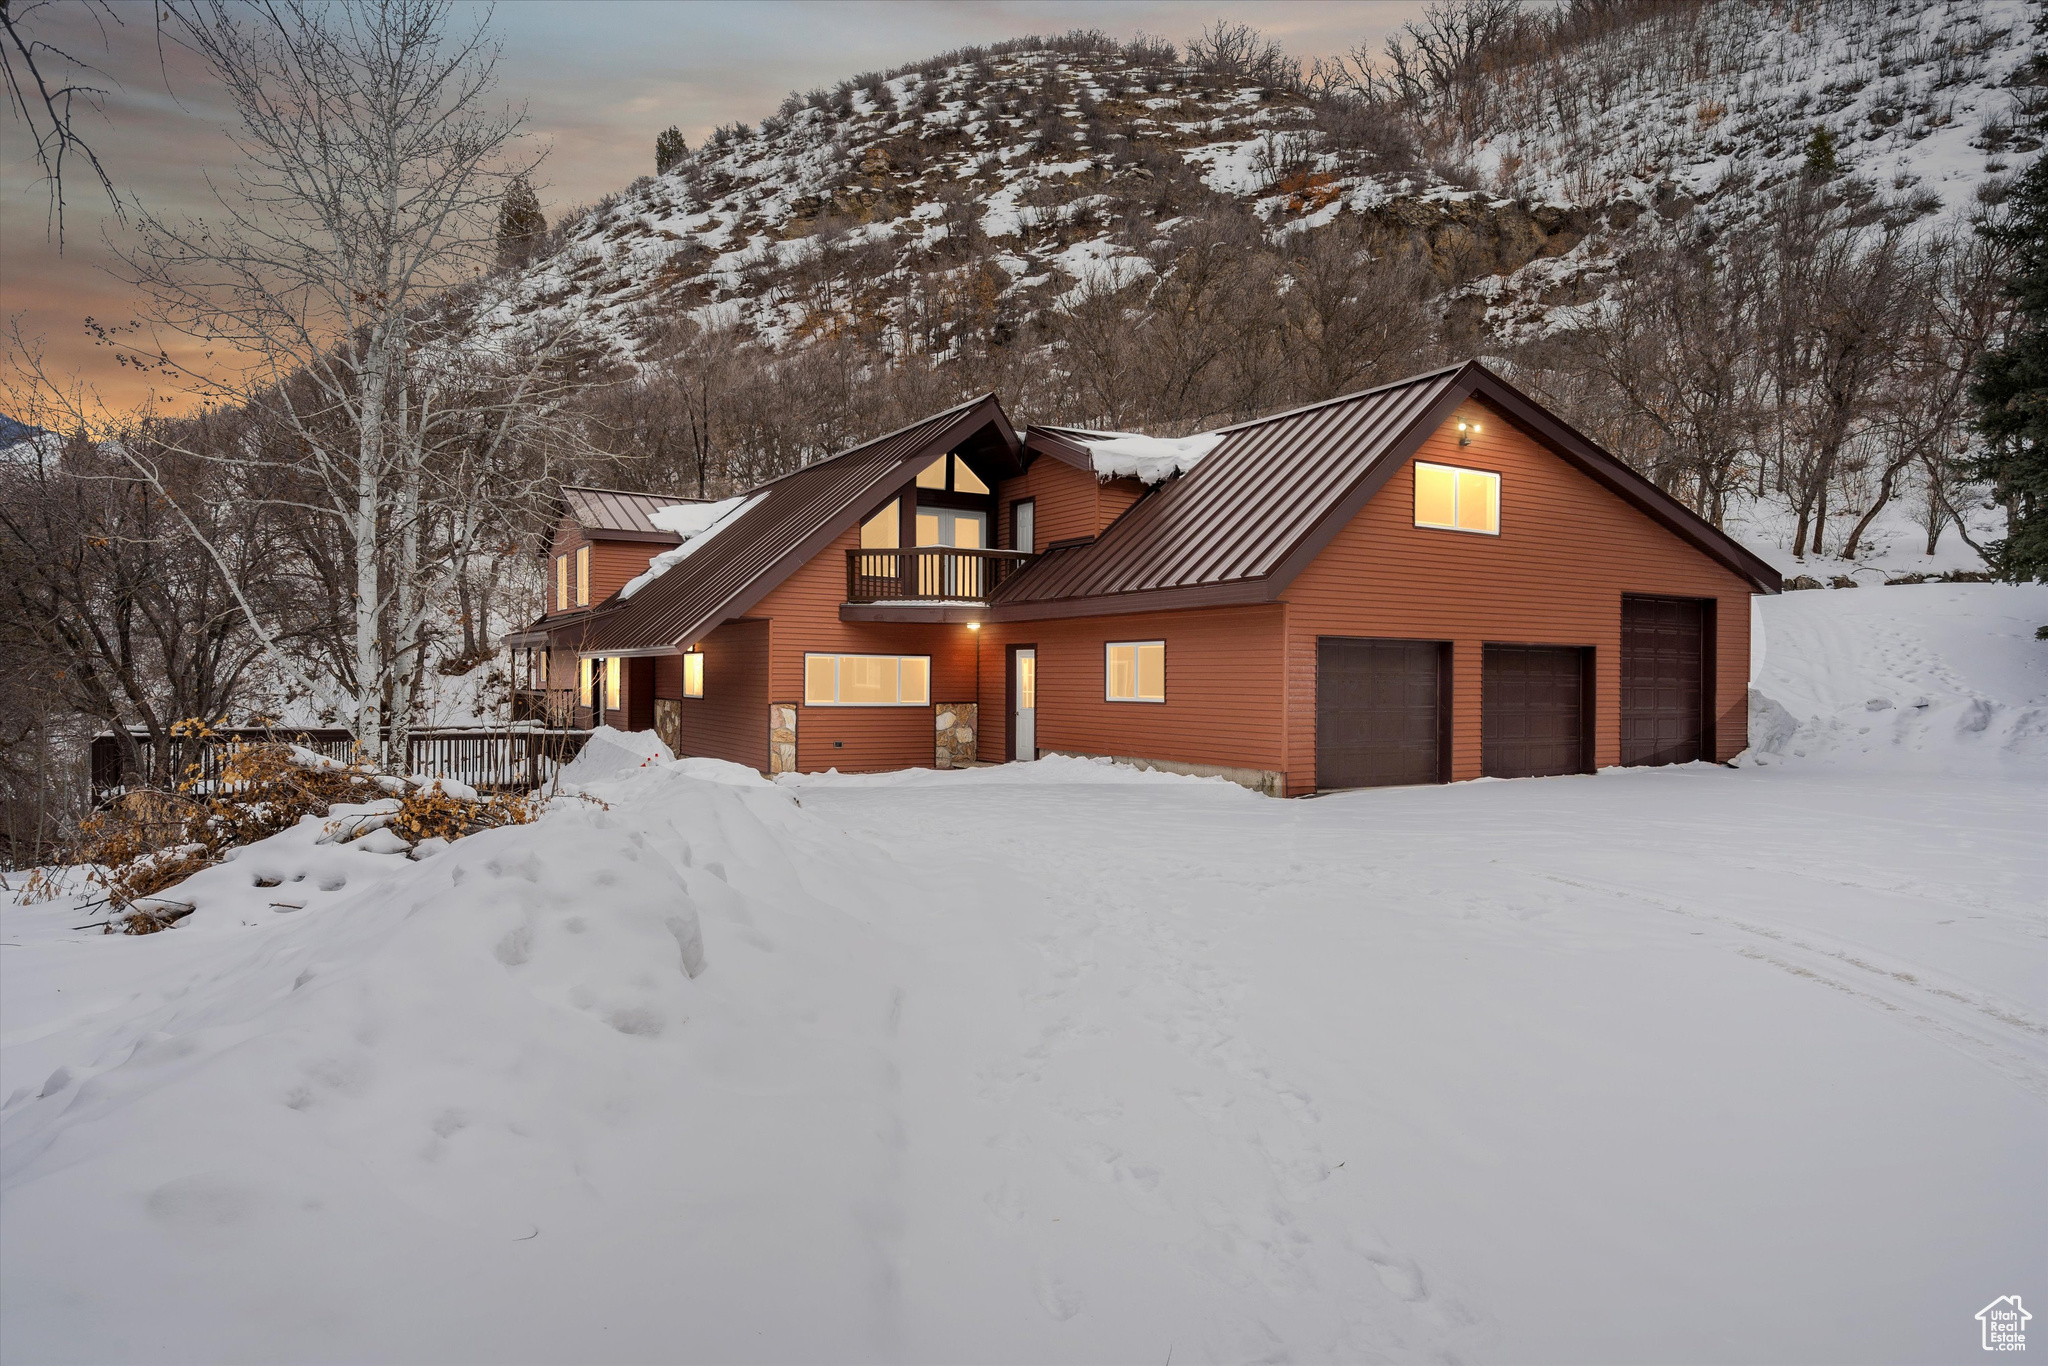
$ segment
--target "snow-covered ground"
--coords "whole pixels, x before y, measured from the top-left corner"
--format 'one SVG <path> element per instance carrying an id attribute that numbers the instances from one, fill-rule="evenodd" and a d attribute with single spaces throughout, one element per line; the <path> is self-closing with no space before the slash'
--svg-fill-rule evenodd
<path id="1" fill-rule="evenodd" d="M 1063 761 L 959 773 L 810 778 L 779 785 L 703 760 L 625 770 L 531 826 L 476 835 L 419 864 L 285 836 L 238 858 L 182 927 L 150 938 L 84 937 L 67 902 L 0 909 L 0 1358 L 39 1360 L 1930 1361 L 1976 1354 L 1979 1307 L 2039 1288 L 2048 1259 L 2048 820 L 2048 757 L 2012 735 L 2042 708 L 2048 589 L 1926 585 L 1768 599 L 1757 688 L 1810 736 L 1870 699 L 1983 697 L 2006 730 L 1896 726 L 1897 745 L 1774 742 L 1763 763 L 1267 801 L 1226 784 Z"/>

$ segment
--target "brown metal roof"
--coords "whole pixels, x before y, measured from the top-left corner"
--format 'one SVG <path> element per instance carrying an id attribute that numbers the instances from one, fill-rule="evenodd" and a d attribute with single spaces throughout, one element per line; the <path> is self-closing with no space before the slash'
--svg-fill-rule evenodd
<path id="1" fill-rule="evenodd" d="M 1778 573 L 1475 361 L 1363 392 L 1226 428 L 1223 441 L 1185 475 L 1169 481 L 1136 504 L 1092 543 L 1049 553 L 997 591 L 991 617 L 1007 619 L 1273 599 L 1423 442 L 1467 397 L 1484 398 L 1539 440 L 1768 593 L 1779 591 Z M 1081 434 L 1052 431 L 1063 445 Z"/>
<path id="2" fill-rule="evenodd" d="M 705 500 L 674 495 L 627 491 L 584 486 L 563 485 L 560 490 L 565 510 L 585 531 L 600 538 L 604 532 L 632 533 L 635 539 L 662 537 L 677 544 L 681 537 L 655 526 L 649 515 L 664 507 L 701 502 Z"/>
<path id="3" fill-rule="evenodd" d="M 587 653 L 650 652 L 694 641 L 726 619 L 743 614 L 799 566 L 824 549 L 896 483 L 911 478 L 935 456 L 960 447 L 988 447 L 1004 464 L 1015 465 L 1020 443 L 992 393 L 977 398 L 755 488 L 766 496 L 682 563 L 627 599 L 602 606 L 590 619 L 578 648 Z"/>

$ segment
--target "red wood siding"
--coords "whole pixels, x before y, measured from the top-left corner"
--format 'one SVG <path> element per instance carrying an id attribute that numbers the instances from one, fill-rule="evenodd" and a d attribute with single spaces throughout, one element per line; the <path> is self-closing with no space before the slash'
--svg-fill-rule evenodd
<path id="1" fill-rule="evenodd" d="M 1481 763 L 1481 650 L 1484 642 L 1591 646 L 1594 651 L 1594 746 L 1597 766 L 1619 761 L 1619 647 L 1622 595 L 1633 593 L 1716 599 L 1715 758 L 1729 758 L 1746 744 L 1746 689 L 1749 665 L 1750 585 L 1476 402 L 1468 404 L 1425 442 L 1417 459 L 1501 473 L 1499 537 L 1415 528 L 1413 463 L 1397 472 L 1287 590 L 1287 791 L 1298 794 L 1314 788 L 1316 639 L 1322 634 L 1452 641 L 1452 777 L 1478 777 Z M 1456 421 L 1479 420 L 1484 434 L 1470 447 L 1457 446 Z"/>
<path id="2" fill-rule="evenodd" d="M 769 695 L 764 701 L 762 724 L 765 735 L 767 701 L 798 703 L 798 765 L 801 770 L 881 771 L 916 766 L 934 765 L 936 704 L 972 699 L 976 692 L 976 633 L 959 624 L 841 622 L 838 613 L 846 593 L 846 551 L 859 547 L 857 526 L 786 579 L 757 605 L 754 613 L 770 618 Z M 808 652 L 931 655 L 933 706 L 878 708 L 803 707 L 803 656 Z"/>
<path id="3" fill-rule="evenodd" d="M 724 623 L 708 634 L 700 644 L 704 657 L 704 697 L 681 699 L 681 757 L 714 757 L 766 771 L 768 759 L 768 676 L 769 622 L 752 618 Z M 657 657 L 657 664 L 673 672 L 673 692 L 657 686 L 657 696 L 680 697 L 680 654 Z"/>
<path id="4" fill-rule="evenodd" d="M 1103 617 L 992 624 L 983 630 L 980 755 L 993 760 L 1008 755 L 1008 645 L 1037 646 L 1037 740 L 1038 748 L 1270 770 L 1283 768 L 1285 610 L 1279 603 Z M 1105 697 L 1105 645 L 1111 641 L 1156 640 L 1166 641 L 1165 703 L 1108 702 Z"/>
<path id="5" fill-rule="evenodd" d="M 569 557 L 571 613 L 599 604 L 645 570 L 653 556 L 669 548 L 665 545 L 642 541 L 613 541 L 589 538 L 575 520 L 565 517 L 558 525 L 545 567 L 547 616 L 562 616 L 556 605 L 556 560 L 565 554 Z M 589 602 L 579 606 L 576 601 L 576 552 L 587 544 L 591 549 Z"/>
<path id="6" fill-rule="evenodd" d="M 1035 543 L 1040 551 L 1052 543 L 1095 537 L 1145 492 L 1143 483 L 1128 479 L 1105 482 L 1054 457 L 1039 455 L 1023 474 L 998 483 L 1002 548 L 1010 548 L 1012 503 L 1028 497 L 1036 501 Z"/>

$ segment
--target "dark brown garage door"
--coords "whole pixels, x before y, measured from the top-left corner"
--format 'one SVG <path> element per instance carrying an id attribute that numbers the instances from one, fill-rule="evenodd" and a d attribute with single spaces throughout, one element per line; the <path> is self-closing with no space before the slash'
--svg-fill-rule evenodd
<path id="1" fill-rule="evenodd" d="M 1622 611 L 1620 703 L 1621 761 L 1623 765 L 1659 765 L 1691 762 L 1701 758 L 1703 747 L 1703 609 L 1698 600 L 1639 597 L 1624 597 Z"/>
<path id="2" fill-rule="evenodd" d="M 1482 772 L 1487 776 L 1513 778 L 1586 772 L 1585 652 L 1578 648 L 1487 644 L 1484 648 L 1482 715 Z"/>
<path id="3" fill-rule="evenodd" d="M 1440 782 L 1440 747 L 1444 646 L 1435 642 L 1324 637 L 1318 640 L 1316 786 L 1326 789 Z"/>

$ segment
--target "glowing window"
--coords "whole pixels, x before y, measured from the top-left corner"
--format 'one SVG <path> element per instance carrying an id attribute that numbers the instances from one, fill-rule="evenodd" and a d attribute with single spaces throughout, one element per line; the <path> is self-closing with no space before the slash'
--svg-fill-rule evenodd
<path id="1" fill-rule="evenodd" d="M 1111 642 L 1106 645 L 1105 677 L 1105 696 L 1108 701 L 1164 703 L 1164 641 L 1144 642 Z"/>
<path id="2" fill-rule="evenodd" d="M 1415 462 L 1415 525 L 1422 527 L 1499 535 L 1500 477 L 1497 473 Z"/>
<path id="3" fill-rule="evenodd" d="M 704 694 L 704 657 L 700 652 L 691 651 L 683 655 L 683 696 L 689 698 L 701 698 Z"/>
<path id="4" fill-rule="evenodd" d="M 578 549 L 576 556 L 576 601 L 579 606 L 590 604 L 590 547 L 586 546 Z"/>
<path id="5" fill-rule="evenodd" d="M 984 481 L 977 476 L 963 460 L 954 456 L 954 491 L 981 494 L 986 494 L 991 491 Z"/>
<path id="6" fill-rule="evenodd" d="M 605 660 L 605 686 L 606 706 L 607 710 L 619 710 L 621 706 L 621 671 L 622 660 L 618 657 L 610 657 Z"/>
<path id="7" fill-rule="evenodd" d="M 566 555 L 556 557 L 556 611 L 566 611 L 570 604 L 569 575 L 569 559 Z"/>
<path id="8" fill-rule="evenodd" d="M 900 500 L 892 500 L 889 504 L 862 524 L 860 542 L 861 549 L 894 549 L 900 546 Z"/>
<path id="9" fill-rule="evenodd" d="M 918 488 L 938 490 L 946 489 L 946 467 L 947 457 L 942 456 L 919 473 L 915 482 Z"/>
<path id="10" fill-rule="evenodd" d="M 805 704 L 809 706 L 929 706 L 929 656 L 841 655 L 809 654 L 805 655 Z"/>
<path id="11" fill-rule="evenodd" d="M 594 683 L 595 673 L 599 660 L 584 657 L 579 662 L 580 688 L 580 705 L 587 708 L 593 706 Z"/>

